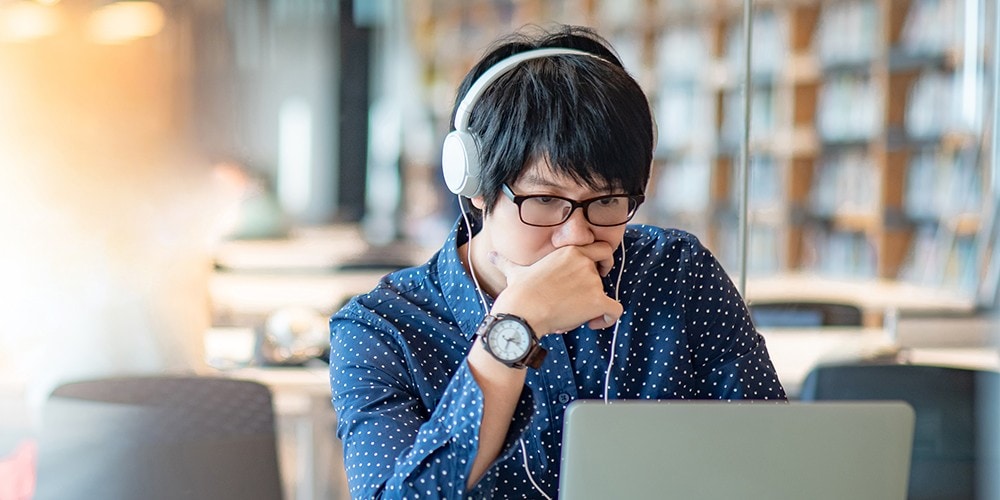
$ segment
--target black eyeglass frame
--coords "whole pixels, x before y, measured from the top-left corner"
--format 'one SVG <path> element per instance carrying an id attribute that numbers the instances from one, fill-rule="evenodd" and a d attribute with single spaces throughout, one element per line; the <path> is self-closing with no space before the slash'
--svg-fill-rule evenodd
<path id="1" fill-rule="evenodd" d="M 553 227 L 566 223 L 578 207 L 583 210 L 584 217 L 589 224 L 600 227 L 613 227 L 626 224 L 632 219 L 645 199 L 644 194 L 634 195 L 624 194 L 604 195 L 579 201 L 555 195 L 516 195 L 505 182 L 501 187 L 503 192 L 511 201 L 517 205 L 519 218 L 523 224 L 535 227 Z M 522 202 L 536 198 L 549 198 L 561 200 L 569 203 L 571 208 L 560 222 L 551 224 L 536 224 L 525 221 L 522 214 Z M 592 203 L 609 198 L 627 198 L 630 204 L 634 203 L 624 221 L 614 224 L 599 224 L 592 221 L 589 216 L 589 207 Z"/>

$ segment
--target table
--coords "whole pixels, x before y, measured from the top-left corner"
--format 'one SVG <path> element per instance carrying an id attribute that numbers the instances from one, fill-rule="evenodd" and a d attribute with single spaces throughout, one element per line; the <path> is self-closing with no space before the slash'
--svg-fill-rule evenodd
<path id="1" fill-rule="evenodd" d="M 855 361 L 894 352 L 896 348 L 887 331 L 881 328 L 829 327 L 815 328 L 782 328 L 766 329 L 761 331 L 779 379 L 790 397 L 796 397 L 806 377 L 811 369 L 820 363 L 844 361 Z"/>
<path id="2" fill-rule="evenodd" d="M 830 327 L 811 328 L 774 328 L 761 330 L 777 373 L 789 397 L 797 397 L 804 381 L 811 369 L 821 363 L 854 362 L 879 358 L 886 358 L 899 362 L 980 369 L 1000 370 L 1000 349 L 993 347 L 905 348 L 894 343 L 891 331 L 881 328 Z"/>
<path id="3" fill-rule="evenodd" d="M 746 296 L 748 303 L 789 302 L 823 302 L 855 305 L 863 311 L 866 326 L 878 326 L 883 324 L 882 318 L 886 314 L 969 314 L 976 310 L 975 297 L 952 291 L 889 280 L 867 280 L 836 279 L 803 273 L 791 273 L 750 279 L 747 281 Z"/>

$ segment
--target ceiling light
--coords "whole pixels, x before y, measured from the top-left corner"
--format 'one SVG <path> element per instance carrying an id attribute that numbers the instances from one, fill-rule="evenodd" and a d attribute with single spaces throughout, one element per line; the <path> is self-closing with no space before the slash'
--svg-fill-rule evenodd
<path id="1" fill-rule="evenodd" d="M 37 39 L 52 35 L 58 30 L 60 22 L 59 16 L 54 10 L 34 2 L 23 0 L 14 2 L 4 5 L 0 5 L 0 41 L 11 42 L 23 42 Z"/>
<path id="2" fill-rule="evenodd" d="M 149 1 L 120 1 L 103 6 L 91 13 L 87 23 L 87 34 L 96 43 L 113 44 L 125 43 L 140 38 L 153 36 L 161 31 L 165 23 L 165 14 L 162 7 L 157 3 Z"/>

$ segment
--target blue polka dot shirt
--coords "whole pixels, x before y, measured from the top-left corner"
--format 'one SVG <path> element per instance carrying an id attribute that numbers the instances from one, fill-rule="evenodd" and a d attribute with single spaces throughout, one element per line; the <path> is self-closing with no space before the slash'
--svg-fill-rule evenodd
<path id="1" fill-rule="evenodd" d="M 465 360 L 485 311 L 471 279 L 458 258 L 458 249 L 468 238 L 464 223 L 459 220 L 442 249 L 423 265 L 389 274 L 369 293 L 356 297 L 332 317 L 330 365 L 332 396 L 351 495 L 356 498 L 542 498 L 529 479 L 524 467 L 525 454 L 532 478 L 549 497 L 557 497 L 564 409 L 575 399 L 602 399 L 614 327 L 594 331 L 584 326 L 561 335 L 545 335 L 541 343 L 549 351 L 540 370 L 530 369 L 501 454 L 471 491 L 465 487 L 478 446 L 478 433 L 483 411 L 483 396 Z M 611 399 L 786 399 L 762 338 L 754 328 L 743 300 L 712 254 L 687 232 L 632 224 L 625 232 L 626 263 L 617 251 L 614 267 L 605 279 L 605 290 L 612 298 L 620 265 L 625 267 L 618 298 L 624 307 L 608 387 Z"/>

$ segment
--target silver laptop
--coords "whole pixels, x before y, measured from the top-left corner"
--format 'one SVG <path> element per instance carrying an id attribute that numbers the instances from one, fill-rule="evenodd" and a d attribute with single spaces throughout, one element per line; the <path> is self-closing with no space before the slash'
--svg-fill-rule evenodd
<path id="1" fill-rule="evenodd" d="M 560 480 L 560 498 L 576 500 L 624 498 L 635 499 L 741 499 L 880 500 L 905 499 L 915 418 L 912 408 L 904 402 L 821 402 L 813 403 L 638 401 L 619 401 L 607 405 L 600 401 L 575 401 L 566 411 Z"/>

